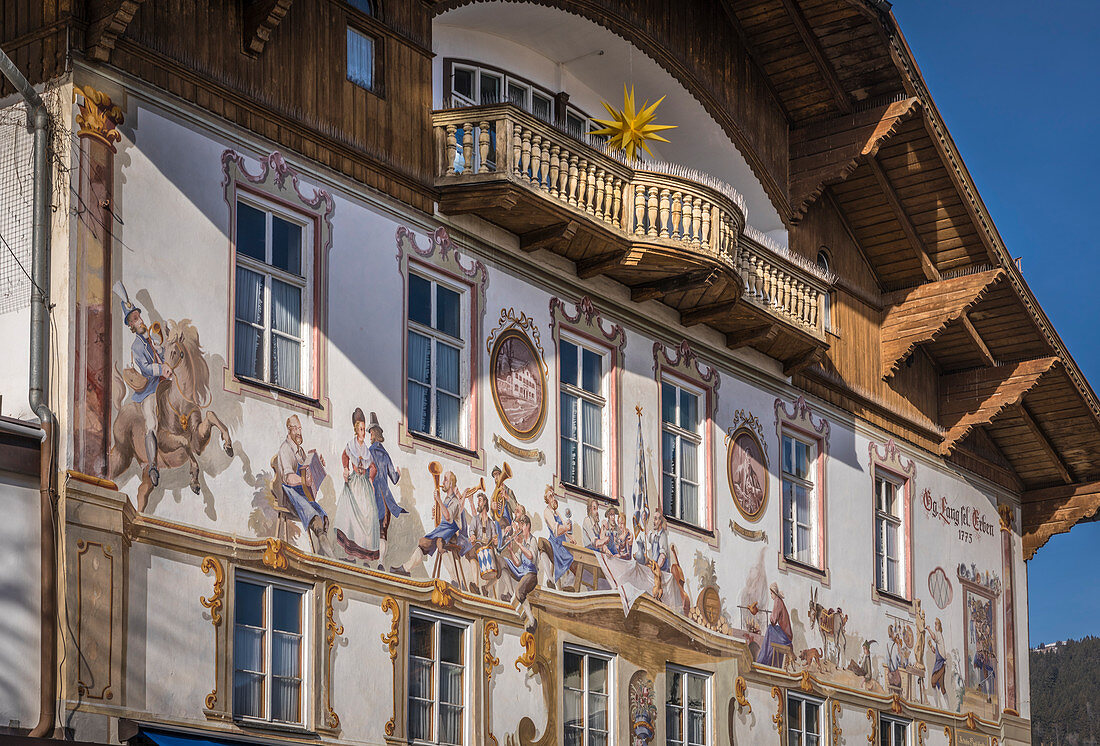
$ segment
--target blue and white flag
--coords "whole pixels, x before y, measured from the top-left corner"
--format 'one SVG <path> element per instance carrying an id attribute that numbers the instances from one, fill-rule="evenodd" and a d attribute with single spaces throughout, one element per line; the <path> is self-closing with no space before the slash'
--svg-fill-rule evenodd
<path id="1" fill-rule="evenodd" d="M 642 416 L 641 409 L 637 408 L 638 417 L 637 462 L 636 477 L 632 494 L 634 510 L 633 514 L 634 530 L 637 536 L 648 524 L 650 511 L 649 506 L 647 484 L 646 480 L 645 453 L 642 435 Z"/>

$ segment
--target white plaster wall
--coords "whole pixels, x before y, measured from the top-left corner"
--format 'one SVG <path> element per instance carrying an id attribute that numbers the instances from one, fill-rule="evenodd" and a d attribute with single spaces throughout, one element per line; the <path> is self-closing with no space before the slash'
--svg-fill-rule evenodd
<path id="1" fill-rule="evenodd" d="M 127 635 L 125 654 L 126 702 L 131 711 L 154 713 L 168 719 L 206 722 L 202 711 L 205 698 L 215 685 L 215 627 L 211 624 L 210 612 L 199 604 L 199 598 L 212 596 L 213 576 L 202 573 L 200 558 L 135 542 L 129 551 Z M 222 624 L 232 624 L 222 605 Z M 218 691 L 219 698 L 228 696 L 228 692 Z"/>
<path id="2" fill-rule="evenodd" d="M 386 645 L 381 642 L 381 636 L 390 632 L 392 615 L 380 609 L 383 598 L 345 590 L 345 601 L 334 603 L 336 622 L 344 627 L 344 634 L 340 636 L 332 654 L 332 674 L 333 678 L 332 705 L 341 722 L 341 738 L 373 744 L 384 744 L 384 726 L 393 713 L 393 670 Z M 407 619 L 401 619 L 399 630 L 407 629 Z M 404 665 L 399 658 L 398 665 Z"/>
<path id="3" fill-rule="evenodd" d="M 30 306 L 0 315 L 0 339 L 5 340 L 6 353 L 0 359 L 0 415 L 22 419 L 38 419 L 33 416 L 28 400 L 30 337 Z"/>
<path id="4" fill-rule="evenodd" d="M 514 661 L 523 650 L 520 641 L 521 630 L 509 627 L 501 627 L 499 635 L 493 638 L 493 654 L 501 661 L 494 671 L 490 684 L 492 731 L 500 743 L 505 743 L 507 737 L 516 733 L 522 718 L 527 717 L 534 723 L 537 734 L 541 735 L 545 728 L 547 715 L 544 702 L 541 676 L 520 664 L 518 672 Z"/>
<path id="5" fill-rule="evenodd" d="M 40 632 L 39 623 L 40 597 L 40 547 L 39 496 L 36 481 L 8 472 L 0 472 L 0 515 L 4 515 L 4 539 L 0 543 L 0 567 L 5 568 L 0 585 L 0 724 L 31 729 L 37 722 L 38 713 Z"/>

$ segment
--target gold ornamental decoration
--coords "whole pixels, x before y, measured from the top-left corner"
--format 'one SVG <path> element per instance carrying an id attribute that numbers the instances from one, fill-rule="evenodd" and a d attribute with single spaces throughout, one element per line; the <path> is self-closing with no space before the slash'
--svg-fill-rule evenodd
<path id="1" fill-rule="evenodd" d="M 608 145 L 613 149 L 621 150 L 628 159 L 634 159 L 640 155 L 639 149 L 643 150 L 651 156 L 653 155 L 648 146 L 647 141 L 669 142 L 667 139 L 655 133 L 677 127 L 674 125 L 664 125 L 652 124 L 656 109 L 665 97 L 663 96 L 650 106 L 648 99 L 637 110 L 635 106 L 635 96 L 633 86 L 628 90 L 624 82 L 624 103 L 622 109 L 617 110 L 606 102 L 601 102 L 611 116 L 610 120 L 593 119 L 604 128 L 592 131 L 592 135 L 609 137 Z"/>
<path id="2" fill-rule="evenodd" d="M 265 538 L 266 547 L 262 556 L 262 561 L 264 565 L 275 570 L 284 570 L 288 568 L 288 561 L 284 552 L 284 545 L 282 541 L 276 538 Z"/>
<path id="3" fill-rule="evenodd" d="M 751 715 L 752 707 L 747 697 L 747 683 L 744 677 L 740 675 L 736 677 L 734 694 L 738 707 L 739 712 L 746 708 Z"/>
<path id="4" fill-rule="evenodd" d="M 393 670 L 393 676 L 396 683 L 397 667 L 396 661 L 399 643 L 398 628 L 401 615 L 399 605 L 395 598 L 388 596 L 382 601 L 381 608 L 383 612 L 390 612 L 392 616 L 391 627 L 389 634 L 381 634 L 381 642 L 387 646 Z M 393 736 L 395 731 L 397 704 L 395 700 L 393 716 L 386 723 L 384 728 L 386 736 Z"/>
<path id="5" fill-rule="evenodd" d="M 120 141 L 121 136 L 116 127 L 124 123 L 124 113 L 107 95 L 89 86 L 74 86 L 73 98 L 80 110 L 75 119 L 79 126 L 78 137 L 90 137 L 104 143 L 111 152 L 115 152 L 114 143 Z"/>
<path id="6" fill-rule="evenodd" d="M 218 677 L 217 660 L 219 659 L 220 637 L 216 629 L 221 625 L 224 591 L 224 568 L 218 559 L 212 556 L 205 556 L 201 564 L 201 569 L 204 574 L 214 572 L 214 584 L 210 597 L 199 597 L 200 603 L 211 612 L 211 622 L 215 629 L 215 686 L 205 697 L 204 703 L 207 710 L 212 710 L 217 703 L 217 683 Z"/>
<path id="7" fill-rule="evenodd" d="M 841 707 L 839 701 L 833 700 L 831 706 L 831 719 L 832 741 L 832 746 L 839 746 L 842 734 L 842 730 L 839 724 L 839 718 Z"/>
<path id="8" fill-rule="evenodd" d="M 517 671 L 521 671 L 520 664 L 529 669 L 534 665 L 535 657 L 535 636 L 530 632 L 524 631 L 520 638 L 520 644 L 524 647 L 524 651 L 517 659 L 514 664 Z"/>
<path id="9" fill-rule="evenodd" d="M 483 641 L 483 654 L 484 670 L 487 680 L 491 680 L 494 668 L 499 664 L 499 659 L 493 656 L 490 636 L 496 637 L 499 632 L 499 626 L 496 621 L 491 620 L 486 622 L 484 630 Z"/>
<path id="10" fill-rule="evenodd" d="M 927 724 L 922 720 L 918 725 L 917 730 L 918 746 L 925 746 L 925 741 L 924 739 L 928 729 Z"/>
<path id="11" fill-rule="evenodd" d="M 338 585 L 334 583 L 328 586 L 325 597 L 326 639 L 328 654 L 326 660 L 326 725 L 335 731 L 340 725 L 340 719 L 333 709 L 331 696 L 332 686 L 332 651 L 335 645 L 337 637 L 344 633 L 344 627 L 335 623 L 333 604 L 335 600 L 342 601 L 344 597 L 343 589 Z"/>
<path id="12" fill-rule="evenodd" d="M 777 702 L 777 709 L 776 714 L 771 717 L 772 721 L 776 728 L 777 734 L 779 735 L 781 744 L 783 743 L 783 736 L 784 720 L 783 716 L 784 702 L 784 696 L 782 690 L 777 686 L 772 686 L 771 695 Z"/>
<path id="13" fill-rule="evenodd" d="M 878 730 L 877 723 L 877 713 L 869 707 L 866 712 L 866 716 L 871 725 L 870 733 L 867 737 L 867 742 L 873 746 L 876 742 L 877 730 Z"/>

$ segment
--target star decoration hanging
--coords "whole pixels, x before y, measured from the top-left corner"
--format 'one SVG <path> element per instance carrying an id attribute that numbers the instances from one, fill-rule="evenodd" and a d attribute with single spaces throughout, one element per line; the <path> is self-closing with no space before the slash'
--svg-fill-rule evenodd
<path id="1" fill-rule="evenodd" d="M 664 99 L 664 95 L 651 106 L 647 100 L 636 112 L 633 86 L 628 90 L 624 83 L 624 107 L 620 110 L 616 110 L 606 102 L 602 103 L 612 117 L 610 120 L 594 119 L 598 123 L 605 126 L 601 129 L 592 131 L 591 134 L 609 136 L 609 147 L 622 150 L 629 159 L 635 158 L 639 147 L 651 156 L 653 155 L 647 144 L 648 140 L 666 142 L 670 141 L 655 133 L 673 128 L 677 125 L 665 125 L 651 124 L 657 107 Z"/>

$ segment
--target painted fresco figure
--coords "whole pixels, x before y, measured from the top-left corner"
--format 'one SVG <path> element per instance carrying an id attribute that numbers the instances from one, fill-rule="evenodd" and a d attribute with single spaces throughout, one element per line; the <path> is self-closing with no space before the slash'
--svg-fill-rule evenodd
<path id="1" fill-rule="evenodd" d="M 344 487 L 339 499 L 334 519 L 336 539 L 341 548 L 354 560 L 371 562 L 379 558 L 380 529 L 377 502 L 373 483 L 378 472 L 366 436 L 366 421 L 362 408 L 356 408 L 351 416 L 355 435 L 347 444 L 341 455 L 343 467 Z"/>
<path id="2" fill-rule="evenodd" d="M 558 512 L 559 503 L 551 485 L 546 488 L 544 495 L 544 501 L 547 506 L 544 511 L 544 516 L 549 534 L 548 538 L 552 553 L 552 573 L 553 583 L 557 584 L 570 570 L 574 562 L 574 554 L 563 545 L 572 529 L 572 520 L 568 518 L 563 519 Z"/>
<path id="3" fill-rule="evenodd" d="M 400 516 L 406 512 L 397 502 L 390 489 L 390 483 L 396 485 L 401 477 L 383 443 L 384 435 L 375 412 L 371 412 L 368 430 L 370 437 L 370 445 L 369 450 L 373 467 L 371 478 L 373 492 L 379 524 L 379 570 L 385 570 L 388 531 L 392 518 Z"/>
<path id="4" fill-rule="evenodd" d="M 322 545 L 322 539 L 327 537 L 330 517 L 316 501 L 315 495 L 321 484 L 315 484 L 311 464 L 315 453 L 320 463 L 324 467 L 324 458 L 313 449 L 307 452 L 302 446 L 303 438 L 301 423 L 297 415 L 292 415 L 286 420 L 287 437 L 280 446 L 275 459 L 277 470 L 278 485 L 287 502 L 294 511 L 307 533 L 314 552 Z"/>
<path id="5" fill-rule="evenodd" d="M 902 676 L 901 669 L 908 665 L 902 654 L 903 646 L 900 626 L 890 625 L 887 634 L 888 638 L 885 665 L 887 673 L 886 677 L 888 691 L 900 694 L 902 686 Z"/>
<path id="6" fill-rule="evenodd" d="M 973 664 L 980 677 L 978 689 L 989 697 L 995 693 L 996 673 L 996 662 L 993 650 L 992 630 L 989 624 L 983 619 L 974 619 L 976 631 L 977 647 L 973 657 Z"/>
<path id="7" fill-rule="evenodd" d="M 165 361 L 163 338 L 160 343 L 154 343 L 149 329 L 143 321 L 140 308 L 130 302 L 124 286 L 120 282 L 115 285 L 115 292 L 119 295 L 124 322 L 135 337 L 131 346 L 132 366 L 124 376 L 125 382 L 133 388 L 132 400 L 140 409 L 144 422 L 148 477 L 153 487 L 159 484 L 159 469 L 157 465 L 158 444 L 157 439 L 158 413 L 157 389 L 162 381 L 171 380 L 173 370 Z"/>
<path id="8" fill-rule="evenodd" d="M 535 620 L 527 600 L 529 593 L 538 586 L 537 544 L 531 533 L 530 517 L 524 512 L 519 512 L 516 517 L 517 532 L 510 541 L 510 547 L 513 551 L 513 557 L 504 557 L 501 577 L 504 583 L 506 593 L 510 594 L 513 605 L 517 607 L 529 630 L 535 626 Z"/>
<path id="9" fill-rule="evenodd" d="M 596 552 L 602 551 L 611 539 L 601 525 L 599 514 L 599 503 L 595 498 L 589 498 L 587 505 L 587 514 L 582 524 L 582 539 L 585 547 Z"/>
<path id="10" fill-rule="evenodd" d="M 476 586 L 475 590 L 479 590 L 487 595 L 496 583 L 496 579 L 491 573 L 499 573 L 498 543 L 499 537 L 498 523 L 491 517 L 489 500 L 483 491 L 476 495 L 476 512 L 469 525 L 471 548 L 465 555 L 466 559 L 472 562 L 474 572 L 469 577 L 479 579 L 480 582 L 470 581 Z"/>
<path id="11" fill-rule="evenodd" d="M 414 551 L 413 556 L 401 568 L 392 568 L 398 574 L 409 575 L 424 563 L 426 557 L 443 550 L 444 546 L 449 542 L 455 545 L 460 556 L 464 556 L 473 548 L 469 538 L 466 516 L 463 506 L 470 492 L 460 493 L 457 488 L 457 478 L 453 472 L 449 471 L 442 476 L 442 494 L 437 491 L 435 495 L 436 508 L 439 515 L 439 524 L 418 541 L 418 551 Z"/>
<path id="12" fill-rule="evenodd" d="M 791 646 L 793 637 L 790 615 L 784 601 L 784 597 L 774 581 L 769 587 L 772 605 L 768 626 L 761 641 L 761 647 L 756 659 L 757 663 L 771 666 L 774 665 L 774 659 L 778 652 L 773 650 L 774 645 Z"/>
<path id="13" fill-rule="evenodd" d="M 942 624 L 940 618 L 935 618 L 934 628 L 930 636 L 930 649 L 934 656 L 934 661 L 931 672 L 930 683 L 932 691 L 938 691 L 943 700 L 945 707 L 947 703 L 945 680 L 947 669 L 946 650 L 943 637 Z"/>
<path id="14" fill-rule="evenodd" d="M 747 452 L 743 452 L 742 460 L 735 471 L 733 482 L 733 488 L 741 499 L 741 504 L 747 513 L 754 514 L 758 512 L 763 502 L 764 495 L 763 488 L 756 474 L 754 462 L 749 456 Z"/>
<path id="15" fill-rule="evenodd" d="M 648 564 L 663 572 L 669 572 L 671 568 L 667 523 L 661 513 L 654 513 L 651 519 L 651 528 L 649 532 L 639 534 L 634 543 L 634 560 L 642 564 Z"/>

